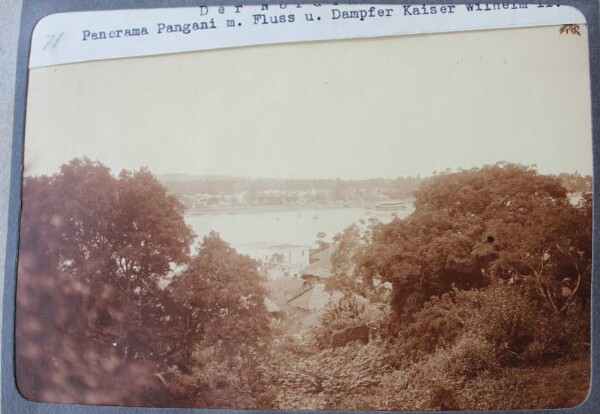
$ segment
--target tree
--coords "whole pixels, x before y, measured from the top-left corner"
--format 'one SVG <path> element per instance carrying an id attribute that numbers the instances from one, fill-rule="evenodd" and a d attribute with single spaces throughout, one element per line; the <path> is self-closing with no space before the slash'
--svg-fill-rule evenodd
<path id="1" fill-rule="evenodd" d="M 179 367 L 168 380 L 176 384 L 182 381 L 189 385 L 176 398 L 175 404 L 184 406 L 225 407 L 258 407 L 260 367 L 267 355 L 271 337 L 269 317 L 264 302 L 266 293 L 261 281 L 256 261 L 238 253 L 219 237 L 217 233 L 211 232 L 203 241 L 197 255 L 183 274 L 175 279 L 168 288 L 172 295 L 182 308 L 181 318 L 183 329 L 178 346 L 172 354 L 171 362 Z"/>
<path id="2" fill-rule="evenodd" d="M 121 171 L 116 187 L 118 202 L 113 216 L 114 230 L 110 235 L 112 246 L 112 258 L 117 264 L 117 270 L 113 275 L 111 283 L 117 286 L 126 299 L 123 304 L 128 316 L 127 320 L 120 324 L 121 341 L 116 342 L 128 358 L 137 359 L 151 355 L 161 335 L 156 336 L 156 328 L 163 322 L 165 315 L 164 306 L 161 302 L 164 296 L 160 291 L 158 284 L 174 267 L 186 264 L 189 259 L 190 246 L 194 235 L 183 219 L 183 205 L 173 196 L 167 194 L 165 189 L 146 168 L 135 172 Z M 147 340 L 147 327 L 152 327 L 152 347 Z"/>
<path id="3" fill-rule="evenodd" d="M 358 257 L 358 271 L 365 278 L 378 278 L 393 283 L 393 305 L 398 313 L 412 312 L 420 308 L 424 302 L 431 297 L 448 291 L 454 286 L 462 288 L 472 288 L 484 285 L 485 281 L 474 257 L 470 254 L 476 243 L 481 227 L 480 220 L 473 217 L 462 217 L 453 219 L 447 211 L 425 212 L 417 211 L 405 220 L 395 219 L 387 225 L 381 225 L 373 229 L 373 243 L 367 246 Z"/>
<path id="4" fill-rule="evenodd" d="M 95 270 L 109 263 L 103 253 L 106 241 L 101 234 L 108 226 L 98 213 L 106 207 L 102 198 L 111 194 L 99 186 L 95 204 L 68 194 L 58 182 L 58 177 L 24 178 L 19 257 L 16 320 L 16 375 L 19 389 L 26 397 L 35 401 L 99 404 L 140 404 L 154 385 L 150 365 L 143 363 L 125 363 L 105 337 L 109 328 L 106 323 L 108 315 L 118 320 L 123 317 L 115 289 L 101 281 Z M 93 186 L 112 182 L 104 169 L 88 162 L 88 173 L 79 178 Z M 81 167 L 85 161 L 63 166 L 62 178 L 76 191 L 86 188 L 69 173 Z M 96 205 L 96 211 L 75 208 L 79 205 L 92 208 Z M 69 215 L 66 211 L 76 210 L 79 214 Z"/>
<path id="5" fill-rule="evenodd" d="M 156 385 L 152 375 L 154 353 L 161 346 L 160 335 L 167 321 L 164 315 L 163 293 L 158 290 L 158 280 L 165 275 L 173 265 L 186 262 L 193 234 L 183 220 L 181 205 L 145 170 L 134 173 L 123 173 L 117 180 L 103 164 L 84 158 L 74 160 L 62 166 L 59 173 L 49 177 L 32 177 L 24 179 L 17 301 L 17 323 L 16 328 L 18 380 L 28 396 L 55 401 L 118 404 L 124 402 L 139 404 L 150 401 L 144 398 L 145 386 Z"/>
<path id="6" fill-rule="evenodd" d="M 316 243 L 318 246 L 319 250 L 322 250 L 329 247 L 329 243 L 325 241 L 326 235 L 326 233 L 324 232 L 318 232 L 316 236 L 317 236 L 317 240 Z"/>
<path id="7" fill-rule="evenodd" d="M 576 299 L 587 301 L 582 295 L 582 286 L 588 287 L 591 273 L 591 197 L 587 194 L 579 205 L 573 207 L 567 199 L 554 200 L 535 196 L 516 199 L 496 218 L 488 221 L 486 232 L 489 240 L 474 253 L 489 260 L 489 271 L 495 276 L 527 284 L 535 290 L 552 311 L 560 313 L 566 310 L 568 305 Z M 527 216 L 517 213 L 527 211 Z"/>
<path id="8" fill-rule="evenodd" d="M 447 292 L 453 288 L 470 289 L 488 285 L 493 278 L 510 279 L 510 271 L 529 276 L 538 285 L 538 290 L 553 309 L 560 310 L 565 304 L 557 305 L 558 286 L 555 282 L 568 277 L 586 284 L 590 274 L 591 222 L 585 218 L 591 215 L 590 206 L 573 207 L 568 200 L 565 189 L 556 178 L 538 174 L 535 169 L 507 163 L 499 163 L 491 166 L 454 173 L 442 173 L 428 180 L 415 195 L 415 212 L 404 220 L 395 219 L 390 224 L 373 229 L 373 243 L 359 255 L 359 271 L 368 277 L 378 276 L 393 283 L 394 293 L 393 303 L 397 312 L 413 312 L 431 297 Z M 573 301 L 581 292 L 580 287 L 573 286 L 573 295 L 564 302 Z"/>

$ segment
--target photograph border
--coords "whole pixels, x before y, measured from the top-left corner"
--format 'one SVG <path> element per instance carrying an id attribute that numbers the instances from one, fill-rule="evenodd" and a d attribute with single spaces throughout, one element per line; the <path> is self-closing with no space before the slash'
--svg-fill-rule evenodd
<path id="1" fill-rule="evenodd" d="M 33 30 L 41 19 L 51 14 L 68 12 L 131 9 L 272 4 L 290 3 L 297 4 L 311 4 L 315 2 L 302 0 L 290 2 L 267 0 L 220 0 L 134 0 L 24 0 L 20 22 L 15 85 L 13 130 L 11 154 L 6 257 L 4 272 L 4 286 L 2 314 L 2 341 L 0 399 L 0 412 L 9 414 L 40 413 L 52 414 L 57 413 L 75 414 L 84 413 L 156 413 L 160 410 L 165 413 L 207 413 L 215 411 L 232 413 L 253 412 L 267 412 L 262 410 L 188 408 L 164 408 L 62 404 L 33 402 L 23 397 L 17 389 L 15 371 L 15 325 L 17 258 L 18 254 L 24 156 L 24 142 L 28 79 L 28 67 Z M 600 72 L 591 68 L 600 66 L 599 0 L 563 0 L 558 2 L 514 0 L 510 3 L 529 4 L 558 4 L 577 8 L 586 17 L 588 32 L 590 84 L 592 118 L 593 186 L 594 190 L 600 188 Z M 600 293 L 599 276 L 600 251 L 598 243 L 600 239 L 600 196 L 597 191 L 593 191 L 593 257 L 591 292 L 592 296 L 591 322 L 591 368 L 590 391 L 586 400 L 577 407 L 552 410 L 561 413 L 587 413 L 600 412 L 600 388 L 597 383 L 600 372 L 600 359 L 598 352 L 600 345 Z M 415 4 L 405 0 L 351 0 L 343 3 L 356 4 Z M 421 0 L 416 4 L 464 4 L 466 1 L 440 0 Z M 547 409 L 533 409 L 526 412 L 539 413 L 551 411 Z M 268 410 L 276 412 L 296 412 L 300 410 Z M 489 412 L 506 413 L 514 410 L 494 410 Z M 305 412 L 333 412 L 335 411 L 303 410 Z M 488 3 L 502 3 L 502 1 L 488 1 Z"/>

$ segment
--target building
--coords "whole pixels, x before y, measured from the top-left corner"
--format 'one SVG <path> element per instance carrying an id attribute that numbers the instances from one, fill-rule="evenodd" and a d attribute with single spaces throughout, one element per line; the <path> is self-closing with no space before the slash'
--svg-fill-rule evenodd
<path id="1" fill-rule="evenodd" d="M 314 312 L 322 309 L 334 298 L 342 294 L 339 292 L 327 292 L 325 289 L 325 281 L 332 276 L 332 268 L 331 255 L 335 249 L 334 245 L 328 247 L 310 255 L 310 263 L 300 270 L 300 277 L 303 282 L 301 288 L 288 298 L 287 303 L 298 308 Z"/>
<path id="2" fill-rule="evenodd" d="M 310 257 L 310 264 L 301 270 L 301 278 L 311 285 L 318 284 L 322 284 L 333 275 L 333 265 L 331 260 L 331 256 L 335 250 L 335 245 L 329 245 L 331 246 L 314 253 Z"/>
<path id="3" fill-rule="evenodd" d="M 316 283 L 316 284 L 305 286 L 304 290 L 289 300 L 288 303 L 293 306 L 303 309 L 315 312 L 323 309 L 333 300 L 337 300 L 344 295 L 339 291 L 327 292 L 323 283 Z"/>
<path id="4" fill-rule="evenodd" d="M 250 243 L 237 246 L 236 250 L 240 253 L 248 255 L 261 263 L 261 271 L 268 277 L 273 279 L 285 276 L 296 278 L 300 278 L 301 270 L 309 265 L 309 246 L 303 245 L 281 244 L 257 243 Z"/>

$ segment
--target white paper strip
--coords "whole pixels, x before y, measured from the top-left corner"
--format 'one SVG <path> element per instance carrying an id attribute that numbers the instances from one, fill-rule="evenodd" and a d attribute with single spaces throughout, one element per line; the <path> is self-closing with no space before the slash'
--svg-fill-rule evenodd
<path id="1" fill-rule="evenodd" d="M 34 29 L 29 68 L 97 60 L 154 55 L 252 45 L 414 34 L 567 24 L 585 24 L 585 18 L 577 9 L 567 6 L 474 3 L 457 5 L 311 5 L 286 4 L 263 6 L 219 6 L 184 8 L 79 12 L 48 15 L 39 22 Z"/>

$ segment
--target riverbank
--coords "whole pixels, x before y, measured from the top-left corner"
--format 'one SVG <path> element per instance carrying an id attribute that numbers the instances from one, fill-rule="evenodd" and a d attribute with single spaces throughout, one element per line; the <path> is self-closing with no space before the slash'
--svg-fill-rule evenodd
<path id="1" fill-rule="evenodd" d="M 375 201 L 371 202 L 336 203 L 316 204 L 292 204 L 270 205 L 237 206 L 225 207 L 220 207 L 196 209 L 188 209 L 184 213 L 191 216 L 200 215 L 225 214 L 250 213 L 256 212 L 259 213 L 271 213 L 291 211 L 295 211 L 316 210 L 314 211 L 347 208 L 359 208 L 372 209 L 377 205 L 381 203 L 380 201 Z M 412 208 L 412 200 L 403 200 L 408 208 Z"/>

